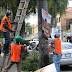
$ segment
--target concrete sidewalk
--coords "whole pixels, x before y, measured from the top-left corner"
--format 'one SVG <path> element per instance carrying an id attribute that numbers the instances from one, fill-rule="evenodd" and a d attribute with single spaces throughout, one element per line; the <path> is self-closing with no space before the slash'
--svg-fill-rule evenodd
<path id="1" fill-rule="evenodd" d="M 9 70 L 8 72 L 17 72 L 17 67 L 15 63 Z M 5 63 L 3 67 L 4 70 L 5 67 L 7 62 L 8 56 L 5 61 Z M 1 65 L 2 60 L 3 60 L 1 56 L 0 57 L 0 67 Z M 25 71 L 20 71 L 23 72 Z"/>
<path id="2" fill-rule="evenodd" d="M 17 68 L 15 63 L 9 70 L 8 72 L 17 72 Z M 23 72 L 25 71 L 20 71 Z"/>

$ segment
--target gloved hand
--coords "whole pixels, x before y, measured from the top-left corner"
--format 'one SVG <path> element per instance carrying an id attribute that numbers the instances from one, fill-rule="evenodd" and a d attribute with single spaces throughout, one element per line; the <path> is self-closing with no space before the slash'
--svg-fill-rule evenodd
<path id="1" fill-rule="evenodd" d="M 16 31 L 10 30 L 10 32 L 14 32 Z"/>
<path id="2" fill-rule="evenodd" d="M 18 24 L 18 22 L 15 22 L 13 23 Z"/>

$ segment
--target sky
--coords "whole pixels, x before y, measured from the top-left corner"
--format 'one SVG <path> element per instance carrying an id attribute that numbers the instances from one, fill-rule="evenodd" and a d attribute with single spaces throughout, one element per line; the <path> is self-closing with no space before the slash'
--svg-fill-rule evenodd
<path id="1" fill-rule="evenodd" d="M 68 7 L 72 7 L 72 0 L 68 0 L 69 4 Z"/>
<path id="2" fill-rule="evenodd" d="M 31 23 L 29 24 L 36 24 L 37 20 L 38 22 L 38 17 L 37 16 L 38 14 L 34 15 L 30 15 L 30 17 L 24 21 Z M 69 4 L 67 7 L 72 7 L 72 0 L 68 0 Z"/>

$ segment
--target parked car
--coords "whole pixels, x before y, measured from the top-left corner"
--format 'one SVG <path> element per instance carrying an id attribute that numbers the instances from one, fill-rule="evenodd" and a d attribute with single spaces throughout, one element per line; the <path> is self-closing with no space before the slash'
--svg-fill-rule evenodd
<path id="1" fill-rule="evenodd" d="M 66 43 L 62 42 L 61 44 L 62 52 L 62 56 L 60 64 L 63 65 L 72 65 L 72 44 L 70 43 L 68 43 L 64 42 Z M 48 53 L 50 54 L 50 60 L 52 63 L 53 60 L 52 53 Z"/>
<path id="2" fill-rule="evenodd" d="M 34 41 L 30 42 L 30 45 L 28 46 L 28 50 L 30 50 L 33 51 L 31 50 L 38 51 L 39 47 L 39 41 Z"/>

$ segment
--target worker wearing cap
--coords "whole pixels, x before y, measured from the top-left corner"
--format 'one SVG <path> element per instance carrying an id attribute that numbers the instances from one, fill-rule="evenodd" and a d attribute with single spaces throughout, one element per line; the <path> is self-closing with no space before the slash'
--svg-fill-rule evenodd
<path id="1" fill-rule="evenodd" d="M 9 18 L 11 14 L 11 12 L 12 11 L 8 10 L 7 9 L 6 14 L 3 18 L 1 22 L 0 29 L 2 31 L 5 38 L 5 43 L 3 48 L 3 52 L 9 53 L 8 52 L 9 50 L 8 49 L 10 41 L 10 32 L 15 32 L 13 31 L 12 30 L 11 24 L 17 23 L 16 24 L 18 23 L 16 22 L 11 22 Z"/>
<path id="2" fill-rule="evenodd" d="M 22 56 L 22 52 L 27 52 L 27 51 L 24 47 L 24 46 L 19 43 L 22 39 L 22 37 L 21 36 L 17 36 L 15 39 L 16 43 L 12 43 L 11 46 L 11 59 L 9 63 L 4 69 L 2 72 L 8 72 L 8 71 L 11 67 L 12 65 L 16 63 L 17 65 L 17 72 L 21 72 L 21 64 Z"/>
<path id="3" fill-rule="evenodd" d="M 55 38 L 48 38 L 48 41 L 51 42 L 49 49 L 50 52 L 53 52 L 53 59 L 57 72 L 60 72 L 60 62 L 62 54 L 61 47 L 61 40 L 59 39 L 60 35 L 61 34 L 57 33 L 55 34 Z"/>

